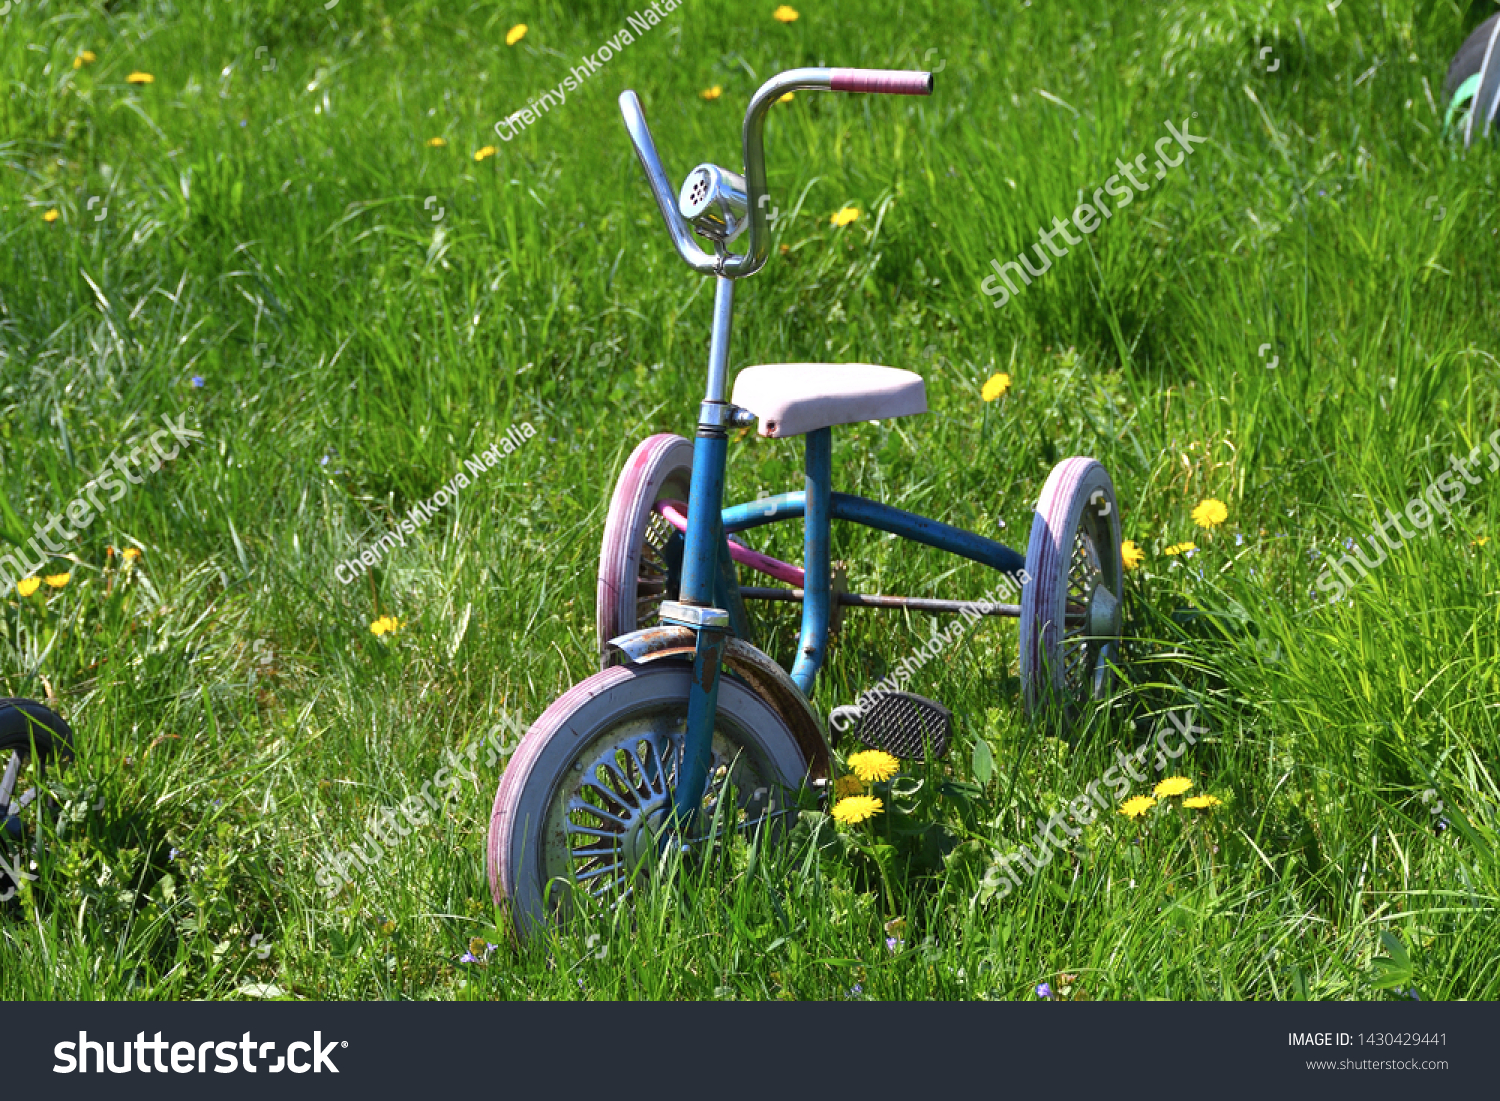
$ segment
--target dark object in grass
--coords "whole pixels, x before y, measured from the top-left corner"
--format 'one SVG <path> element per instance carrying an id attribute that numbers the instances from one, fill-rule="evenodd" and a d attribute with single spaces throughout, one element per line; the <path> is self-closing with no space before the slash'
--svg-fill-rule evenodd
<path id="1" fill-rule="evenodd" d="M 1478 122 L 1480 135 L 1489 135 L 1500 103 L 1500 13 L 1496 13 L 1483 22 L 1466 40 L 1455 55 L 1444 82 L 1444 94 L 1449 100 L 1444 119 L 1444 133 L 1448 132 L 1455 122 L 1461 127 L 1465 146 L 1470 146 Z"/>
<path id="2" fill-rule="evenodd" d="M 0 772 L 0 848 L 6 839 L 20 842 L 25 835 L 20 812 L 36 799 L 37 789 L 31 789 L 16 797 L 15 790 L 25 762 L 35 751 L 38 775 L 49 761 L 66 761 L 73 757 L 73 732 L 65 720 L 43 705 L 33 700 L 14 698 L 0 698 L 0 760 L 5 762 Z M 4 868 L 0 868 L 0 900 L 8 899 L 17 885 Z"/>

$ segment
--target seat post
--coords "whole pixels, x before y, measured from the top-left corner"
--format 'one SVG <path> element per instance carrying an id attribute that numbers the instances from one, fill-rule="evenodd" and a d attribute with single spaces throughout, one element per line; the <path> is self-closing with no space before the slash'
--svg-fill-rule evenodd
<path id="1" fill-rule="evenodd" d="M 831 428 L 825 426 L 805 434 L 804 593 L 802 625 L 797 654 L 790 677 L 804 695 L 810 698 L 817 674 L 825 657 L 830 616 L 831 501 L 832 488 Z"/>

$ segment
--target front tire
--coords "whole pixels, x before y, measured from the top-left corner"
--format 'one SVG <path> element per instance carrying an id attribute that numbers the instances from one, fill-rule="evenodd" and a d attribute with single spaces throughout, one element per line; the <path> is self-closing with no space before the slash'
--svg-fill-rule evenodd
<path id="1" fill-rule="evenodd" d="M 638 874 L 655 859 L 659 831 L 669 824 L 684 737 L 692 667 L 685 662 L 664 660 L 645 666 L 618 666 L 598 672 L 557 699 L 530 728 L 503 775 L 494 804 L 488 842 L 488 868 L 493 897 L 523 935 L 572 911 L 571 890 L 582 890 L 603 904 L 618 905 L 632 897 Z M 716 819 L 725 831 L 742 832 L 777 823 L 795 807 L 795 793 L 808 774 L 808 763 L 784 719 L 744 682 L 726 673 L 720 680 L 711 769 L 692 833 L 705 832 Z M 724 793 L 733 791 L 734 804 L 720 806 Z"/>

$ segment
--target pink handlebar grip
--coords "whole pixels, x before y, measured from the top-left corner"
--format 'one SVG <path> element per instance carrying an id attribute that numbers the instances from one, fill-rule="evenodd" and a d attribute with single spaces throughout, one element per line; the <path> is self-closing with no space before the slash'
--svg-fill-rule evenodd
<path id="1" fill-rule="evenodd" d="M 934 79 L 931 72 L 912 71 L 850 69 L 833 69 L 830 90 L 839 91 L 898 94 L 903 95 L 930 95 L 933 89 Z"/>

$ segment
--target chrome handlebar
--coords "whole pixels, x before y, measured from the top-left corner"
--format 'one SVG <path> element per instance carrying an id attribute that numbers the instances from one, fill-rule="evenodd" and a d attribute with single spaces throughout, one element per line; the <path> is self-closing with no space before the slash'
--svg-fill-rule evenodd
<path id="1" fill-rule="evenodd" d="M 679 256 L 695 271 L 735 278 L 753 275 L 765 264 L 770 242 L 764 205 L 767 193 L 763 138 L 765 118 L 770 106 L 790 91 L 821 89 L 915 95 L 931 94 L 934 79 L 930 72 L 820 68 L 802 68 L 783 72 L 765 82 L 752 98 L 746 114 L 743 130 L 744 173 L 749 217 L 747 252 L 711 255 L 698 246 L 691 229 L 678 208 L 675 193 L 666 175 L 636 93 L 628 89 L 619 96 L 619 105 L 630 136 Z"/>

